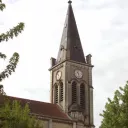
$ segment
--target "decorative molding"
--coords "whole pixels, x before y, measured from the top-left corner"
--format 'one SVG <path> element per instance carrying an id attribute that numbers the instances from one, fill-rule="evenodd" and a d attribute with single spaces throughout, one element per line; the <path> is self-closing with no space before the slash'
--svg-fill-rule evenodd
<path id="1" fill-rule="evenodd" d="M 86 63 L 76 62 L 78 61 L 67 60 L 66 63 L 68 62 L 69 63 L 80 65 L 84 66 L 85 67 L 95 67 L 92 65 L 90 65 Z"/>
<path id="2" fill-rule="evenodd" d="M 57 66 L 53 69 L 51 70 L 54 72 L 59 69 L 63 67 L 63 64 L 61 64 Z"/>
<path id="3" fill-rule="evenodd" d="M 63 65 L 63 64 L 66 60 L 63 61 L 57 64 L 48 70 L 50 71 L 61 65 Z"/>
<path id="4" fill-rule="evenodd" d="M 92 67 L 93 69 L 94 65 L 90 65 L 86 63 L 82 63 L 75 61 L 70 60 L 66 59 L 68 60 L 64 60 L 58 64 L 57 64 L 48 70 L 51 71 L 52 70 L 59 65 L 63 64 L 64 62 L 68 63 L 66 62 L 71 63 L 72 63 L 81 65 L 89 67 Z"/>
<path id="5" fill-rule="evenodd" d="M 72 66 L 77 68 L 79 69 L 83 68 L 81 69 L 89 69 L 87 68 L 89 67 L 85 66 L 79 64 L 68 62 L 66 62 L 66 66 Z"/>
<path id="6" fill-rule="evenodd" d="M 93 88 L 92 83 L 92 68 L 89 68 L 89 75 L 88 80 L 90 89 L 91 88 Z"/>
<path id="7" fill-rule="evenodd" d="M 72 78 L 68 81 L 67 82 L 71 84 L 72 84 L 73 81 L 77 82 L 79 84 L 83 83 L 87 85 L 87 82 L 84 80 L 82 79 Z"/>
<path id="8" fill-rule="evenodd" d="M 74 119 L 78 121 L 80 121 L 84 122 L 84 117 L 82 112 L 70 112 L 69 115 Z"/>
<path id="9" fill-rule="evenodd" d="M 57 85 L 58 87 L 62 82 L 63 84 L 63 80 L 59 79 L 61 80 L 56 81 L 52 86 L 53 87 Z"/>
<path id="10" fill-rule="evenodd" d="M 82 80 L 78 83 L 82 84 L 83 82 L 86 86 L 87 84 L 88 83 L 84 80 Z"/>
<path id="11" fill-rule="evenodd" d="M 29 114 L 32 116 L 36 116 L 38 119 L 43 120 L 48 120 L 53 119 L 51 120 L 57 122 L 66 123 L 73 124 L 73 120 L 69 119 L 61 118 L 50 116 L 38 114 L 32 113 Z"/>

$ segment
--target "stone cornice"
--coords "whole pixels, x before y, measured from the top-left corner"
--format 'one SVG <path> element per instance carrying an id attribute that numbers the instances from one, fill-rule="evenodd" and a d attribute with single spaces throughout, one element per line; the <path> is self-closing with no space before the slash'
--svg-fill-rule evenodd
<path id="1" fill-rule="evenodd" d="M 57 64 L 49 69 L 49 71 L 50 71 L 56 67 L 63 64 L 63 63 L 67 61 L 70 62 L 80 64 L 85 66 L 92 67 L 93 69 L 94 65 L 90 65 L 86 63 L 83 63 L 71 60 L 65 60 L 63 61 L 58 64 Z M 61 67 L 62 67 L 62 66 L 61 65 Z"/>
<path id="2" fill-rule="evenodd" d="M 54 121 L 59 122 L 68 123 L 72 124 L 73 122 L 74 121 L 70 119 L 60 118 L 51 116 L 43 115 L 32 113 L 29 115 L 35 116 L 39 119 L 44 120 L 48 120 L 52 119 Z"/>

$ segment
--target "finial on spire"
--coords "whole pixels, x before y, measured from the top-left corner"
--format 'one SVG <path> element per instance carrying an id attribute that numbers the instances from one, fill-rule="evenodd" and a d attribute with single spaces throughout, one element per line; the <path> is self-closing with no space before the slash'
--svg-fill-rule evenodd
<path id="1" fill-rule="evenodd" d="M 66 26 L 64 26 L 63 31 L 63 33 L 61 39 L 60 48 L 58 54 L 58 56 L 56 60 L 56 64 L 58 64 L 66 60 L 70 60 L 83 63 L 87 63 L 85 61 L 85 59 L 82 46 L 81 43 L 81 42 L 79 34 L 76 23 L 75 18 L 73 11 L 73 9 L 71 5 L 72 1 L 73 0 L 67 0 L 68 2 L 68 7 L 65 23 Z M 63 47 L 64 49 L 66 51 L 63 51 Z"/>
<path id="2" fill-rule="evenodd" d="M 69 0 L 68 3 L 71 4 L 72 2 L 73 1 Z"/>

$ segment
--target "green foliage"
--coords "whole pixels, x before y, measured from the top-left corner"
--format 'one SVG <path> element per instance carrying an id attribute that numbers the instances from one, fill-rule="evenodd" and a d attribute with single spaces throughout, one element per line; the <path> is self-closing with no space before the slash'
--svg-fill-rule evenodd
<path id="1" fill-rule="evenodd" d="M 102 114 L 99 115 L 103 117 L 103 120 L 102 120 L 100 128 L 128 128 L 128 81 L 123 89 L 121 86 L 118 91 L 117 89 L 115 92 L 114 97 L 112 100 L 108 98 L 108 101 L 105 106 L 105 109 Z"/>
<path id="2" fill-rule="evenodd" d="M 4 59 L 6 59 L 6 55 L 2 53 L 0 53 L 0 57 Z"/>
<path id="3" fill-rule="evenodd" d="M 1 82 L 4 78 L 9 77 L 10 74 L 11 76 L 12 72 L 14 72 L 17 64 L 19 60 L 19 54 L 18 53 L 14 53 L 12 57 L 12 59 L 11 57 L 8 65 L 7 65 L 5 70 L 4 71 L 0 73 L 0 80 Z"/>
<path id="4" fill-rule="evenodd" d="M 19 60 L 19 54 L 15 52 L 11 58 L 10 59 L 9 63 L 6 67 L 6 69 L 2 72 L 0 74 L 0 82 L 2 82 L 2 80 L 8 77 L 13 73 L 11 72 L 15 72 L 15 69 L 17 64 Z M 1 33 L 0 36 L 0 43 L 4 41 L 8 41 L 10 39 L 14 39 L 12 38 L 16 37 L 23 31 L 24 27 L 24 23 L 20 22 L 22 23 L 20 23 L 16 26 L 11 29 L 5 33 Z M 3 2 L 2 4 L 2 0 L 0 0 L 0 11 L 3 11 L 5 8 L 6 6 Z M 6 55 L 0 52 L 0 58 L 5 59 L 6 57 Z"/>
<path id="5" fill-rule="evenodd" d="M 0 85 L 0 95 L 6 95 L 5 91 L 4 93 L 3 85 Z"/>
<path id="6" fill-rule="evenodd" d="M 6 97 L 5 104 L 1 107 L 0 108 L 0 120 L 1 118 L 0 128 L 41 128 L 43 127 L 40 122 L 40 121 L 35 118 L 36 117 L 31 117 L 30 114 L 30 110 L 28 104 L 26 104 L 23 108 L 20 103 L 21 102 L 15 101 L 14 101 L 11 103 Z"/>
<path id="7" fill-rule="evenodd" d="M 8 31 L 4 34 L 5 33 L 0 34 L 0 42 L 4 41 L 8 41 L 10 37 L 12 40 L 14 36 L 16 37 L 23 31 L 24 27 L 24 23 L 20 22 L 22 23 L 20 23 L 15 27 L 14 27 Z"/>
<path id="8" fill-rule="evenodd" d="M 2 0 L 0 0 L 0 10 L 3 11 L 5 7 L 6 7 L 4 3 L 2 3 Z"/>

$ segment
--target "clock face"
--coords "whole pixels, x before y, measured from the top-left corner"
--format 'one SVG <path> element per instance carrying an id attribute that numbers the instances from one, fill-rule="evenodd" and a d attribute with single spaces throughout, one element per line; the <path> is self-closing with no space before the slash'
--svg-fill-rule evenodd
<path id="1" fill-rule="evenodd" d="M 59 70 L 56 75 L 56 79 L 59 80 L 61 77 L 62 74 Z"/>
<path id="2" fill-rule="evenodd" d="M 75 76 L 78 78 L 82 78 L 83 75 L 82 71 L 78 70 L 75 70 Z"/>

